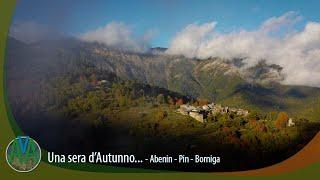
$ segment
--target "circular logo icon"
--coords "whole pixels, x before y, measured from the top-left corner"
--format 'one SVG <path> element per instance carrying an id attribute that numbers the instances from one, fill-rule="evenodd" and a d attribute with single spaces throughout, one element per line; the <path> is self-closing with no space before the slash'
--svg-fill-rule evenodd
<path id="1" fill-rule="evenodd" d="M 10 167 L 16 171 L 21 172 L 29 172 L 33 170 L 37 167 L 41 160 L 41 150 L 37 142 L 33 139 L 27 136 L 19 136 L 10 142 L 6 150 L 6 160 Z"/>

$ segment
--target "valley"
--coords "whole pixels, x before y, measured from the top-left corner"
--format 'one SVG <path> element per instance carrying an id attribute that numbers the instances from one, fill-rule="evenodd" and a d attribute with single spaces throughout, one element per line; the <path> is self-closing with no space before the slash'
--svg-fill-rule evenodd
<path id="1" fill-rule="evenodd" d="M 61 153 L 76 152 L 107 151 L 111 153 L 134 153 L 139 159 L 155 153 L 160 155 L 171 154 L 205 155 L 214 154 L 223 157 L 223 163 L 213 167 L 188 165 L 182 166 L 167 166 L 142 164 L 143 167 L 158 169 L 204 171 L 210 170 L 225 171 L 250 169 L 262 167 L 279 162 L 289 157 L 305 146 L 319 130 L 320 110 L 320 89 L 315 87 L 285 85 L 280 83 L 283 76 L 280 66 L 267 64 L 263 61 L 251 68 L 245 68 L 241 63 L 241 59 L 225 59 L 214 57 L 203 60 L 187 58 L 183 56 L 169 55 L 163 53 L 164 49 L 153 50 L 148 53 L 135 53 L 122 51 L 94 43 L 88 43 L 72 39 L 63 39 L 54 41 L 26 44 L 9 38 L 7 58 L 7 80 L 8 98 L 13 114 L 22 130 L 33 136 L 45 147 Z M 240 114 L 236 111 L 228 113 L 209 113 L 204 123 L 197 121 L 192 117 L 178 112 L 183 107 L 200 107 L 209 106 L 212 102 L 223 107 L 231 107 L 245 114 Z M 290 118 L 294 120 L 294 126 L 287 126 Z M 53 146 L 46 142 L 58 142 Z M 51 127 L 46 130 L 41 127 Z"/>

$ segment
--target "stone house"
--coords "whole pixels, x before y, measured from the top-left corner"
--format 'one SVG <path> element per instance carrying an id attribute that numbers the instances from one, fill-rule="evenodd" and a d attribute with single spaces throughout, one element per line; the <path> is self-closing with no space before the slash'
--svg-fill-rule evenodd
<path id="1" fill-rule="evenodd" d="M 189 113 L 189 115 L 198 121 L 202 123 L 204 122 L 204 114 L 202 114 L 198 112 L 193 112 L 193 111 Z"/>
<path id="2" fill-rule="evenodd" d="M 289 118 L 287 125 L 289 127 L 296 125 L 294 124 L 296 123 L 294 123 L 292 118 Z"/>

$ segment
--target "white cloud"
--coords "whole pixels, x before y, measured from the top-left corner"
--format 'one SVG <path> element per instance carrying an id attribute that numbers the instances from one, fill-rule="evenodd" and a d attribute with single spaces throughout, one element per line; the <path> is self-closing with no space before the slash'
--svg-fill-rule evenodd
<path id="1" fill-rule="evenodd" d="M 204 41 L 210 34 L 213 30 L 216 24 L 216 22 L 212 22 L 210 23 L 206 23 L 202 25 L 192 24 L 188 25 L 187 27 L 177 34 L 177 36 L 172 40 L 170 48 L 167 51 L 167 53 L 172 54 L 182 54 L 188 57 L 190 57 L 194 56 L 197 52 L 199 48 Z"/>
<path id="2" fill-rule="evenodd" d="M 303 18 L 302 17 L 298 15 L 298 13 L 291 11 L 290 11 L 279 17 L 272 17 L 268 19 L 261 25 L 260 30 L 262 32 L 267 32 L 278 31 L 282 28 L 286 29 L 291 27 Z"/>
<path id="3" fill-rule="evenodd" d="M 143 52 L 147 51 L 149 47 L 149 43 L 151 39 L 154 35 L 154 31 L 148 31 L 143 35 L 140 37 L 135 37 L 132 32 L 131 28 L 127 25 L 123 23 L 119 22 L 112 22 L 102 27 L 92 30 L 80 35 L 80 39 L 91 42 L 96 42 L 104 44 L 108 46 L 117 48 L 128 51 L 139 52 Z"/>
<path id="4" fill-rule="evenodd" d="M 279 17 L 273 17 L 267 20 L 257 29 L 252 31 L 242 30 L 226 34 L 218 34 L 214 29 L 216 22 L 208 23 L 200 25 L 190 24 L 173 38 L 167 53 L 172 54 L 181 54 L 190 57 L 204 58 L 213 57 L 231 58 L 246 57 L 245 62 L 247 65 L 246 67 L 254 66 L 259 60 L 264 59 L 271 64 L 277 64 L 283 67 L 283 73 L 285 73 L 286 77 L 283 83 L 288 84 L 316 86 L 320 87 L 320 22 L 308 22 L 302 30 L 298 32 L 294 30 L 294 26 L 301 18 L 296 12 L 289 12 Z"/>

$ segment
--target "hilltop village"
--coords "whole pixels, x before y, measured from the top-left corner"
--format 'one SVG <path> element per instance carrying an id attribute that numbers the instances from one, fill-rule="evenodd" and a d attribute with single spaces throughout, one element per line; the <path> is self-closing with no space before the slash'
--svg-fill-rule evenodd
<path id="1" fill-rule="evenodd" d="M 219 104 L 218 104 L 213 103 L 209 104 L 201 106 L 194 106 L 187 104 L 180 105 L 180 108 L 177 110 L 180 114 L 187 115 L 202 123 L 205 123 L 207 119 L 207 118 L 210 114 L 214 116 L 218 115 L 219 114 L 227 114 L 232 113 L 238 116 L 243 116 L 245 117 L 249 115 L 249 111 L 244 109 L 239 108 L 235 108 L 227 107 L 229 106 L 224 107 Z M 290 127 L 295 125 L 292 118 L 289 118 L 288 123 L 287 121 L 286 126 Z"/>
<path id="2" fill-rule="evenodd" d="M 246 116 L 250 113 L 249 112 L 248 110 L 233 108 L 227 107 L 223 107 L 219 104 L 210 103 L 212 104 L 210 104 L 205 105 L 196 107 L 191 105 L 185 104 L 181 105 L 179 109 L 178 108 L 178 112 L 184 115 L 188 115 L 192 117 L 198 121 L 203 123 L 206 122 L 206 118 L 207 118 L 209 114 L 216 115 L 220 114 L 233 113 L 237 115 L 238 116 Z"/>

